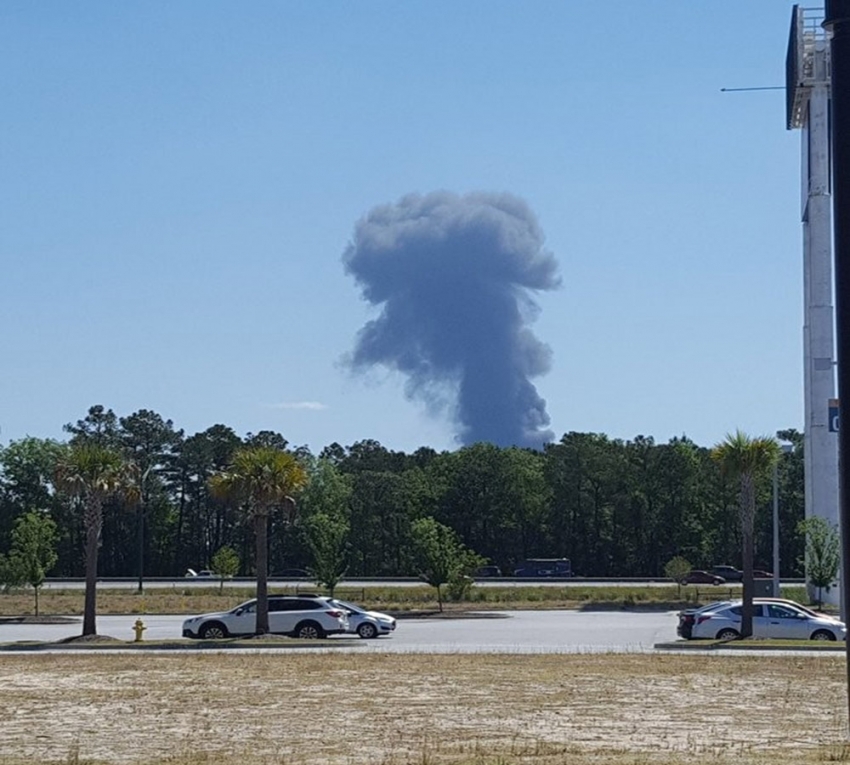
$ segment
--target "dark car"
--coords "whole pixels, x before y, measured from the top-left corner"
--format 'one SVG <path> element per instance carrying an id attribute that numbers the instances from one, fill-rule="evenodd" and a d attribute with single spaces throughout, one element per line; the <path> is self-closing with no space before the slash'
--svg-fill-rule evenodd
<path id="1" fill-rule="evenodd" d="M 683 585 L 694 584 L 706 584 L 719 585 L 725 583 L 724 577 L 702 570 L 692 570 L 682 577 L 678 582 Z"/>
<path id="2" fill-rule="evenodd" d="M 286 569 L 276 572 L 271 575 L 271 578 L 276 579 L 296 579 L 309 578 L 310 574 L 306 570 L 294 568 Z"/>
<path id="3" fill-rule="evenodd" d="M 530 558 L 523 561 L 514 572 L 514 577 L 528 577 L 547 578 L 551 577 L 560 578 L 568 578 L 573 576 L 571 564 L 570 560 L 565 558 Z"/>
<path id="4" fill-rule="evenodd" d="M 475 572 L 475 577 L 483 578 L 500 577 L 502 576 L 502 571 L 498 566 L 492 565 L 488 565 L 477 568 Z"/>
<path id="5" fill-rule="evenodd" d="M 710 573 L 724 578 L 728 582 L 740 582 L 743 578 L 743 571 L 740 570 L 730 565 L 718 565 L 711 568 Z"/>

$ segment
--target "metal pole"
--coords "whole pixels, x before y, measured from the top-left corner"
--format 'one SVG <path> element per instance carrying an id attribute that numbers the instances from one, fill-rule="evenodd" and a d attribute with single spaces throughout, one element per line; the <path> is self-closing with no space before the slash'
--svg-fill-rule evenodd
<path id="1" fill-rule="evenodd" d="M 773 571 L 772 583 L 773 597 L 779 598 L 780 594 L 780 579 L 779 568 L 780 564 L 779 545 L 779 490 L 778 483 L 779 459 L 774 463 L 773 476 L 773 551 L 772 573 Z"/>
<path id="2" fill-rule="evenodd" d="M 832 32 L 831 53 L 832 147 L 835 272 L 838 389 L 839 396 L 844 398 L 846 409 L 850 398 L 850 0 L 826 0 L 824 26 Z M 843 614 L 850 614 L 850 476 L 847 471 L 850 466 L 850 427 L 839 428 L 839 515 L 842 555 L 842 590 Z M 846 641 L 848 705 L 850 711 L 850 641 Z"/>
<path id="3" fill-rule="evenodd" d="M 143 593 L 144 589 L 144 513 L 145 507 L 144 494 L 143 494 L 139 505 L 137 521 L 137 541 L 138 575 L 138 582 L 137 589 L 138 593 Z"/>

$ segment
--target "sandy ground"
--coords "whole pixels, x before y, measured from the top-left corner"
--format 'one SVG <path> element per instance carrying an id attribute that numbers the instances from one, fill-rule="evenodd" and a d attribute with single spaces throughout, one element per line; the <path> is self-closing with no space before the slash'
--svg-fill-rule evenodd
<path id="1" fill-rule="evenodd" d="M 645 655 L 473 655 L 205 654 L 177 655 L 45 655 L 0 657 L 0 763 L 202 763 L 369 764 L 434 763 L 598 763 L 679 762 L 794 763 L 850 760 L 845 748 L 847 711 L 844 656 L 756 657 Z"/>

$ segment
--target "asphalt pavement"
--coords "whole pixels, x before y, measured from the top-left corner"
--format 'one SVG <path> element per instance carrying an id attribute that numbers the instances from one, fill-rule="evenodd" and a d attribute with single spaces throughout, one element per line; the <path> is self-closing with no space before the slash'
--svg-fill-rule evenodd
<path id="1" fill-rule="evenodd" d="M 677 612 L 653 612 L 548 610 L 531 611 L 489 612 L 467 617 L 399 618 L 397 630 L 390 636 L 369 640 L 350 635 L 332 637 L 334 649 L 400 653 L 558 653 L 601 652 L 640 652 L 652 650 L 654 644 L 676 640 Z M 146 628 L 144 636 L 145 641 L 160 641 L 180 638 L 183 615 L 128 615 L 124 616 L 100 616 L 97 621 L 98 633 L 131 642 L 135 620 L 141 618 Z M 37 641 L 54 641 L 80 634 L 81 621 L 62 624 L 0 624 L 0 642 Z"/>

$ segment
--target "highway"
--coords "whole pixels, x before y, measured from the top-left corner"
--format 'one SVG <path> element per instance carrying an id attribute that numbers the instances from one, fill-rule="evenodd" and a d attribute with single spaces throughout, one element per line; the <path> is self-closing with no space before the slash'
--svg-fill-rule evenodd
<path id="1" fill-rule="evenodd" d="M 665 587 L 675 586 L 670 580 L 661 578 L 546 578 L 503 577 L 477 579 L 474 586 L 489 587 L 632 587 L 636 586 Z M 168 588 L 219 587 L 219 579 L 207 577 L 157 578 L 144 578 L 145 589 Z M 416 578 L 348 578 L 341 582 L 340 587 L 393 587 L 430 586 Z M 98 588 L 137 589 L 139 579 L 131 577 L 99 578 Z M 74 589 L 85 588 L 84 579 L 48 578 L 43 586 L 48 589 Z M 315 586 L 310 579 L 270 579 L 269 585 L 307 589 Z M 246 576 L 224 581 L 224 587 L 246 588 L 254 586 L 255 580 Z M 740 584 L 732 583 L 716 586 L 718 591 L 730 588 L 740 588 Z M 803 580 L 788 579 L 781 581 L 783 585 L 802 584 Z M 709 591 L 716 589 L 710 585 L 698 585 L 699 589 Z"/>

